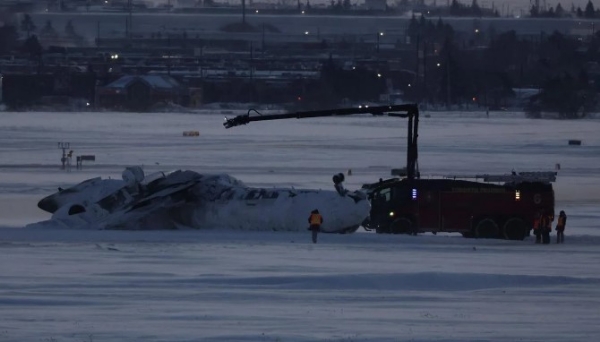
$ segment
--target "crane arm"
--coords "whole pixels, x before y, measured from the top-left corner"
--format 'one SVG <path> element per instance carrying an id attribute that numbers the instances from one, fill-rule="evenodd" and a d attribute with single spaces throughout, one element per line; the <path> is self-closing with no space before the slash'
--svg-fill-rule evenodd
<path id="1" fill-rule="evenodd" d="M 417 104 L 405 104 L 401 105 L 394 105 L 384 106 L 349 108 L 296 112 L 280 114 L 273 114 L 261 115 L 257 110 L 250 109 L 247 114 L 237 116 L 233 118 L 224 120 L 224 127 L 229 128 L 247 124 L 256 121 L 264 121 L 284 119 L 294 119 L 337 116 L 344 116 L 360 114 L 371 114 L 375 116 L 387 116 L 404 118 L 408 118 L 407 153 L 406 174 L 409 179 L 418 178 L 417 163 L 418 154 L 417 148 L 419 110 Z M 249 115 L 253 110 L 257 115 Z"/>
<path id="2" fill-rule="evenodd" d="M 409 104 L 404 105 L 397 105 L 372 107 L 350 108 L 296 112 L 280 114 L 271 114 L 263 115 L 252 109 L 246 114 L 237 116 L 233 118 L 225 120 L 224 124 L 225 128 L 229 128 L 246 124 L 256 121 L 263 121 L 294 118 L 298 119 L 305 118 L 338 116 L 344 116 L 360 114 L 385 115 L 405 118 L 411 116 L 418 115 L 418 109 L 417 105 Z M 250 116 L 251 111 L 255 112 L 259 115 Z M 404 112 L 402 113 L 394 113 L 396 112 Z"/>

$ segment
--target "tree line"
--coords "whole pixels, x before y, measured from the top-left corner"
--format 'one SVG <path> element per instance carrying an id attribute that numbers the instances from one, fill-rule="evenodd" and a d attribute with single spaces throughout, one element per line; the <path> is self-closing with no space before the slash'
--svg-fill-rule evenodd
<path id="1" fill-rule="evenodd" d="M 409 85 L 401 85 L 409 101 L 424 102 L 443 105 L 465 105 L 492 108 L 501 108 L 506 105 L 507 101 L 516 97 L 514 89 L 528 89 L 534 93 L 523 105 L 530 115 L 539 116 L 541 112 L 557 112 L 563 118 L 577 118 L 597 109 L 600 89 L 600 31 L 585 37 L 567 35 L 557 32 L 532 36 L 519 35 L 515 30 L 497 33 L 493 26 L 481 29 L 475 22 L 473 31 L 469 34 L 458 34 L 440 19 L 435 23 L 422 17 L 412 19 L 407 32 L 413 47 L 422 57 L 407 61 L 415 67 L 414 81 Z"/>
<path id="2" fill-rule="evenodd" d="M 44 26 L 40 28 L 34 23 L 29 14 L 25 14 L 18 25 L 12 24 L 6 24 L 0 27 L 0 54 L 6 54 L 15 51 L 27 53 L 33 56 L 39 55 L 42 51 L 42 47 L 40 43 L 40 39 L 51 40 L 55 40 L 62 37 L 73 41 L 77 44 L 83 44 L 84 38 L 78 34 L 71 20 L 67 22 L 62 33 L 55 29 L 51 20 L 47 20 Z M 23 33 L 25 38 L 22 42 L 19 39 L 19 30 Z"/>
<path id="3" fill-rule="evenodd" d="M 576 6 L 572 3 L 569 11 L 565 9 L 560 2 L 555 7 L 551 6 L 547 8 L 542 8 L 538 5 L 532 5 L 529 12 L 531 17 L 544 18 L 556 18 L 575 17 L 580 18 L 591 19 L 600 18 L 600 9 L 596 9 L 592 1 L 589 0 L 584 9 L 579 6 L 575 7 Z"/>

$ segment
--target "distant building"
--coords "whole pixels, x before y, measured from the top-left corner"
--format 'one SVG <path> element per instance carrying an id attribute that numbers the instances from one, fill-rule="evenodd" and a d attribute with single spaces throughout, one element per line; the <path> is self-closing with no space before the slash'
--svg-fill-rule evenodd
<path id="1" fill-rule="evenodd" d="M 387 7 L 387 0 L 365 0 L 365 4 L 364 5 L 367 10 L 385 11 Z"/>
<path id="2" fill-rule="evenodd" d="M 595 33 L 593 27 L 593 26 L 589 27 L 578 27 L 570 29 L 568 33 L 569 35 L 578 37 L 583 38 L 588 38 L 594 35 Z"/>
<path id="3" fill-rule="evenodd" d="M 510 107 L 523 108 L 527 106 L 528 104 L 535 96 L 540 94 L 540 88 L 511 88 L 515 95 L 513 99 L 506 104 Z"/>
<path id="4" fill-rule="evenodd" d="M 0 13 L 5 11 L 11 13 L 28 13 L 36 11 L 45 9 L 46 2 L 29 0 L 4 0 L 0 2 Z"/>
<path id="5" fill-rule="evenodd" d="M 122 109 L 134 111 L 145 111 L 158 104 L 165 104 L 169 103 L 178 104 L 182 104 L 186 93 L 185 88 L 181 86 L 179 82 L 167 75 L 141 75 L 137 76 L 127 75 L 103 87 L 98 88 L 96 94 L 96 103 L 99 108 Z"/>
<path id="6" fill-rule="evenodd" d="M 177 0 L 177 7 L 184 8 L 188 8 L 199 7 L 199 2 L 201 1 L 195 0 Z"/>

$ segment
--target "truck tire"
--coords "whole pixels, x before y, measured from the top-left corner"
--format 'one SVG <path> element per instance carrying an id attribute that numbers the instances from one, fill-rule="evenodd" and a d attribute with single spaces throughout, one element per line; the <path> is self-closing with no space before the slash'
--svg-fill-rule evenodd
<path id="1" fill-rule="evenodd" d="M 528 231 L 528 227 L 524 220 L 517 217 L 513 217 L 506 221 L 503 227 L 503 237 L 508 240 L 523 240 L 526 236 Z"/>
<path id="2" fill-rule="evenodd" d="M 489 218 L 482 218 L 476 225 L 474 233 L 476 238 L 497 238 L 499 234 L 499 229 L 497 223 L 493 219 Z"/>
<path id="3" fill-rule="evenodd" d="M 400 218 L 391 223 L 390 228 L 390 233 L 395 234 L 407 234 L 412 233 L 412 221 L 407 218 Z"/>

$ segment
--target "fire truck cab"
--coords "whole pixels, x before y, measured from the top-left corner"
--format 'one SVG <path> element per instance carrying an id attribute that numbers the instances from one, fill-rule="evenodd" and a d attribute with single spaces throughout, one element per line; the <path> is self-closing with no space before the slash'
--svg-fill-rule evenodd
<path id="1" fill-rule="evenodd" d="M 370 217 L 362 224 L 368 229 L 373 229 L 378 233 L 388 233 L 397 234 L 401 233 L 444 232 L 460 232 L 466 237 L 489 238 L 500 238 L 516 240 L 522 240 L 530 233 L 536 216 L 542 212 L 553 217 L 554 211 L 554 194 L 551 182 L 555 179 L 556 174 L 552 172 L 542 172 L 515 175 L 497 176 L 475 176 L 483 178 L 484 182 L 455 179 L 401 179 L 395 178 L 364 186 L 368 192 L 371 203 Z M 504 184 L 492 184 L 500 181 Z"/>

